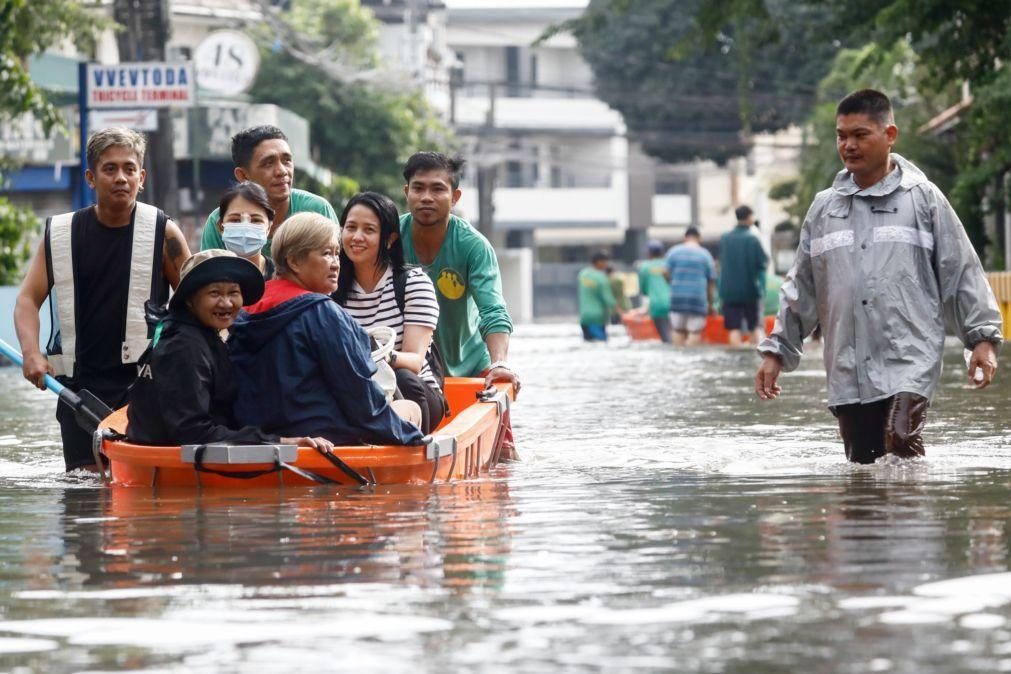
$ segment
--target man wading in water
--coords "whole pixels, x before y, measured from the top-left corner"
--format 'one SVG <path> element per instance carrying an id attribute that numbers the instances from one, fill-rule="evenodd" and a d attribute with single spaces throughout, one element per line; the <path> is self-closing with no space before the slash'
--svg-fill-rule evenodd
<path id="1" fill-rule="evenodd" d="M 996 348 L 1001 344 L 1001 316 L 979 261 L 958 218 L 943 194 L 916 166 L 891 151 L 898 135 L 889 99 L 879 91 L 861 90 L 847 95 L 837 106 L 837 148 L 845 168 L 837 174 L 832 187 L 817 194 L 803 224 L 796 261 L 781 291 L 781 306 L 773 333 L 757 347 L 763 358 L 755 378 L 755 391 L 762 400 L 776 398 L 781 390 L 777 382 L 780 372 L 797 368 L 804 338 L 820 324 L 823 331 L 829 407 L 838 420 L 848 460 L 870 464 L 887 452 L 904 458 L 925 455 L 921 437 L 929 399 L 937 385 L 941 371 L 946 319 L 950 328 L 971 351 L 969 377 L 980 390 L 990 384 L 997 368 Z"/>

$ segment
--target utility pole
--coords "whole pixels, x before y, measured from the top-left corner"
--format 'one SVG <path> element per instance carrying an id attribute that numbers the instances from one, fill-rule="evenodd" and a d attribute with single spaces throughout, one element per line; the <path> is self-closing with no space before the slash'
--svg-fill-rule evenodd
<path id="1" fill-rule="evenodd" d="M 168 0 L 114 0 L 114 19 L 127 28 L 116 36 L 121 62 L 164 61 L 166 57 L 166 45 L 170 32 L 170 10 Z M 174 154 L 171 112 L 170 108 L 159 108 L 158 113 L 158 131 L 148 133 L 148 146 L 145 161 L 148 176 L 142 200 L 160 208 L 171 217 L 178 217 L 179 206 L 177 169 Z"/>

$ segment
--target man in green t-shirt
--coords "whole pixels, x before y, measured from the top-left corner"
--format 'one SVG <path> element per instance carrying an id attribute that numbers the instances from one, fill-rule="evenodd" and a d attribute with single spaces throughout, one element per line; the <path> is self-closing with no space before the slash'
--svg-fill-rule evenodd
<path id="1" fill-rule="evenodd" d="M 320 196 L 301 190 L 291 188 L 294 172 L 293 158 L 286 136 L 279 128 L 268 124 L 244 129 L 232 138 L 232 158 L 235 165 L 233 173 L 237 181 L 251 181 L 260 185 L 266 192 L 275 216 L 266 234 L 267 240 L 261 249 L 264 255 L 270 257 L 270 240 L 279 225 L 291 215 L 300 212 L 316 212 L 337 223 L 337 216 L 330 203 Z M 213 248 L 228 248 L 218 227 L 220 213 L 216 208 L 208 217 L 202 234 L 201 251 Z M 240 255 L 248 255 L 249 251 L 233 250 Z"/>
<path id="2" fill-rule="evenodd" d="M 401 235 L 406 263 L 421 265 L 434 283 L 440 312 L 434 339 L 446 366 L 446 375 L 463 377 L 484 376 L 486 386 L 495 381 L 511 381 L 517 395 L 520 388 L 519 378 L 507 363 L 509 340 L 513 327 L 502 293 L 502 286 L 496 254 L 489 241 L 466 221 L 450 212 L 461 196 L 458 180 L 465 160 L 433 152 L 418 152 L 408 159 L 403 172 L 406 183 L 404 189 L 410 213 L 401 217 Z"/>
<path id="3" fill-rule="evenodd" d="M 609 257 L 606 252 L 600 251 L 593 254 L 590 265 L 579 272 L 578 281 L 579 321 L 585 341 L 607 341 L 606 327 L 610 317 L 616 306 L 616 301 L 606 271 L 608 265 Z"/>
<path id="4" fill-rule="evenodd" d="M 639 264 L 638 270 L 639 292 L 648 301 L 648 313 L 655 325 L 662 341 L 670 344 L 672 340 L 672 331 L 670 318 L 671 302 L 671 294 L 670 285 L 667 279 L 667 266 L 665 258 L 665 249 L 662 243 L 658 241 L 650 241 L 647 247 L 649 258 Z"/>

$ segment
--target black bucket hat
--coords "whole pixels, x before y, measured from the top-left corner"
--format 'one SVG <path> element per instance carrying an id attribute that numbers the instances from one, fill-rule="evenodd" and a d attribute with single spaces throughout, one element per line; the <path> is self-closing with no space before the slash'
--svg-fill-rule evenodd
<path id="1" fill-rule="evenodd" d="M 222 249 L 209 249 L 193 255 L 184 262 L 180 271 L 181 277 L 179 284 L 169 303 L 170 309 L 179 310 L 185 306 L 185 301 L 201 288 L 211 283 L 227 281 L 237 283 L 240 287 L 243 298 L 243 304 L 247 306 L 256 302 L 262 297 L 264 290 L 264 280 L 261 272 L 256 265 L 230 251 Z"/>

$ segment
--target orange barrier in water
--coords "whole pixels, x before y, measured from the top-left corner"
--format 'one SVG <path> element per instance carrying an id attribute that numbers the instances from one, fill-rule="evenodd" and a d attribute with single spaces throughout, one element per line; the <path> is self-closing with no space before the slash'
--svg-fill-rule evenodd
<path id="1" fill-rule="evenodd" d="M 452 414 L 432 435 L 441 442 L 438 446 L 347 446 L 334 448 L 334 454 L 354 470 L 375 484 L 415 484 L 472 478 L 486 472 L 499 461 L 509 407 L 514 396 L 511 384 L 496 383 L 496 396 L 487 402 L 478 401 L 477 394 L 483 390 L 483 378 L 446 378 L 446 394 Z M 187 486 L 245 488 L 252 486 L 311 485 L 315 483 L 290 471 L 280 470 L 248 479 L 197 471 L 193 463 L 184 461 L 180 447 L 154 447 L 105 438 L 101 450 L 109 459 L 112 484 L 124 486 Z M 300 447 L 295 461 L 290 465 L 347 485 L 359 484 L 312 447 Z M 207 462 L 205 468 L 222 472 L 269 471 L 274 466 L 270 463 L 240 464 L 214 464 Z M 126 406 L 103 421 L 100 428 L 123 433 L 127 423 Z"/>
<path id="2" fill-rule="evenodd" d="M 645 315 L 632 312 L 626 314 L 622 321 L 632 341 L 658 341 L 660 338 L 652 319 Z M 710 315 L 707 319 L 706 325 L 701 334 L 701 342 L 707 344 L 724 345 L 729 343 L 729 332 L 725 329 L 723 316 L 717 315 Z M 772 331 L 775 321 L 775 316 L 766 316 L 764 320 L 766 335 Z M 744 333 L 743 337 L 747 342 L 748 338 Z"/>
<path id="3" fill-rule="evenodd" d="M 1003 320 L 1003 335 L 1005 339 L 1011 339 L 1011 272 L 991 272 L 986 275 L 1000 308 Z"/>

